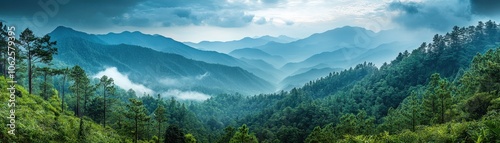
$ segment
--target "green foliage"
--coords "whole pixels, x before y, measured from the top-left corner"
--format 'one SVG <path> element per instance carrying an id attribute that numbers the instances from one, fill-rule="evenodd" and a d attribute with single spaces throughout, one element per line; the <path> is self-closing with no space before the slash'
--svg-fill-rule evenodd
<path id="1" fill-rule="evenodd" d="M 147 114 L 147 112 L 141 101 L 133 98 L 129 100 L 130 104 L 127 105 L 128 111 L 125 115 L 129 120 L 130 123 L 128 125 L 129 129 L 131 129 L 130 133 L 134 136 L 134 140 L 137 142 L 139 139 L 143 139 L 144 137 L 144 131 L 145 122 L 149 121 L 151 119 L 150 118 Z"/>
<path id="2" fill-rule="evenodd" d="M 242 126 L 238 128 L 238 130 L 231 139 L 229 143 L 258 143 L 257 139 L 254 134 L 250 134 L 249 129 L 246 124 L 243 124 Z"/>
<path id="3" fill-rule="evenodd" d="M 183 132 L 180 128 L 175 125 L 171 125 L 167 128 L 165 136 L 165 143 L 184 143 L 186 139 L 185 140 L 185 136 Z"/>
<path id="4" fill-rule="evenodd" d="M 185 143 L 196 143 L 196 141 L 195 137 L 191 134 L 187 134 L 183 137 L 185 137 Z"/>
<path id="5" fill-rule="evenodd" d="M 0 130 L 5 131 L 0 133 L 0 142 L 61 142 L 76 143 L 77 141 L 78 130 L 80 119 L 79 119 L 68 112 L 61 112 L 59 96 L 53 96 L 47 101 L 39 96 L 27 96 L 28 92 L 22 86 L 16 85 L 16 92 L 23 96 L 16 96 L 16 103 L 15 113 L 16 119 L 16 135 L 11 135 L 6 132 L 10 129 L 8 126 L 0 126 Z M 123 138 L 125 138 L 112 129 L 105 129 L 84 117 L 86 128 L 90 131 L 86 136 L 85 142 L 103 142 L 118 143 Z M 0 77 L 0 88 L 1 86 L 0 99 L 0 103 L 7 103 L 9 99 L 5 77 Z M 8 106 L 0 106 L 0 116 L 5 117 L 10 116 Z M 10 122 L 5 118 L 1 119 L 5 123 Z"/>

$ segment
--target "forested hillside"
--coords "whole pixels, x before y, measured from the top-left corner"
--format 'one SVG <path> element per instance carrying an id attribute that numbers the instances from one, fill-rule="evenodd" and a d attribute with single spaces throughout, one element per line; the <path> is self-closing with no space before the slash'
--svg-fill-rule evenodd
<path id="1" fill-rule="evenodd" d="M 114 80 L 105 76 L 98 78 L 89 78 L 88 74 L 78 65 L 73 65 L 69 68 L 55 68 L 51 65 L 52 55 L 61 54 L 59 43 L 52 43 L 49 36 L 38 37 L 28 32 L 23 32 L 17 42 L 20 49 L 34 50 L 27 55 L 45 60 L 34 60 L 31 66 L 31 59 L 22 56 L 16 59 L 20 66 L 18 78 L 25 78 L 16 85 L 16 135 L 12 135 L 7 132 L 10 128 L 6 126 L 0 127 L 0 142 L 163 142 L 167 143 L 218 142 L 222 143 L 261 142 L 287 143 L 304 142 L 310 143 L 347 142 L 500 142 L 500 26 L 490 20 L 475 26 L 465 27 L 454 27 L 451 32 L 441 35 L 435 35 L 430 43 L 425 42 L 411 52 L 403 52 L 395 59 L 378 67 L 368 61 L 346 70 L 330 73 L 317 80 L 308 82 L 300 88 L 268 94 L 249 96 L 238 94 L 220 94 L 200 102 L 180 101 L 173 98 L 165 98 L 160 95 L 143 95 L 137 98 L 138 93 L 130 89 L 121 89 L 114 85 Z M 9 96 L 6 67 L 2 66 L 2 77 L 0 77 L 1 102 L 0 115 L 5 118 L 10 115 L 9 107 L 5 106 L 9 101 Z M 105 47 L 108 52 L 118 52 L 116 48 L 128 48 L 119 44 L 118 47 Z M 4 28 L 2 32 L 2 46 L 7 45 L 7 36 Z M 8 59 L 2 54 L 3 65 Z M 6 118 L 2 119 L 3 123 L 11 122 Z"/>

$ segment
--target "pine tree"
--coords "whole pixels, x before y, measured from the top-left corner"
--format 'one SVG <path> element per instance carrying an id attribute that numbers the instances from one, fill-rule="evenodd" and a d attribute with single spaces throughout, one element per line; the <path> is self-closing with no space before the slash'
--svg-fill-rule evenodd
<path id="1" fill-rule="evenodd" d="M 415 129 L 418 124 L 420 115 L 418 107 L 418 102 L 416 98 L 416 94 L 415 92 L 411 92 L 411 95 L 409 97 L 410 99 L 409 104 L 409 108 L 411 113 L 410 119 L 411 123 L 411 130 L 414 131 L 415 131 Z"/>
<path id="2" fill-rule="evenodd" d="M 225 132 L 224 136 L 217 141 L 217 143 L 226 143 L 230 142 L 231 138 L 234 136 L 235 132 L 235 128 L 231 127 L 233 126 L 229 126 L 225 128 L 224 131 Z"/>
<path id="3" fill-rule="evenodd" d="M 185 137 L 185 143 L 196 143 L 196 138 L 191 134 L 186 134 Z"/>
<path id="4" fill-rule="evenodd" d="M 430 81 L 424 96 L 424 99 L 422 104 L 424 111 L 423 115 L 424 115 L 423 121 L 427 124 L 433 124 L 437 122 L 438 120 L 439 108 L 439 103 L 438 99 L 437 90 L 439 85 L 440 77 L 438 73 L 436 73 L 431 76 L 431 81 Z"/>
<path id="5" fill-rule="evenodd" d="M 50 96 L 54 94 L 55 93 L 51 92 L 47 91 L 53 88 L 53 85 L 46 81 L 52 76 L 56 74 L 56 72 L 55 70 L 48 67 L 44 67 L 42 68 L 37 68 L 38 73 L 42 75 L 43 79 L 43 83 L 40 86 L 42 90 L 40 94 L 45 100 L 48 100 Z"/>
<path id="6" fill-rule="evenodd" d="M 324 143 L 329 142 L 324 136 L 322 132 L 322 131 L 321 127 L 318 126 L 313 129 L 313 130 L 308 136 L 305 141 L 307 143 Z"/>
<path id="7" fill-rule="evenodd" d="M 258 142 L 256 136 L 252 134 L 249 134 L 249 129 L 246 124 L 243 124 L 234 135 L 231 139 L 230 142 L 231 143 L 256 143 Z"/>
<path id="8" fill-rule="evenodd" d="M 167 129 L 165 135 L 165 143 L 184 143 L 185 139 L 184 134 L 180 128 L 174 124 L 175 125 L 170 125 Z"/>
<path id="9" fill-rule="evenodd" d="M 74 81 L 73 85 L 69 88 L 72 90 L 73 94 L 76 94 L 76 115 L 81 118 L 82 116 L 80 104 L 81 96 L 83 96 L 86 94 L 85 90 L 89 85 L 89 80 L 84 70 L 78 66 L 75 66 L 71 69 L 70 76 Z"/>
<path id="10" fill-rule="evenodd" d="M 162 141 L 161 140 L 161 125 L 167 120 L 165 112 L 166 112 L 165 108 L 162 104 L 161 105 L 162 101 L 160 97 L 160 94 L 158 94 L 157 105 L 157 107 L 155 111 L 154 110 L 155 120 L 157 121 L 158 125 L 158 135 L 159 139 L 158 142 Z"/>
<path id="11" fill-rule="evenodd" d="M 105 75 L 103 75 L 100 80 L 100 81 L 99 85 L 102 86 L 103 92 L 103 103 L 104 107 L 103 112 L 103 118 L 104 118 L 103 123 L 104 129 L 106 126 L 106 118 L 107 106 L 107 102 L 106 93 L 114 94 L 113 93 L 115 89 L 114 86 L 114 80 L 111 78 L 109 78 Z"/>
<path id="12" fill-rule="evenodd" d="M 47 64 L 47 63 L 51 62 L 53 58 L 52 56 L 53 54 L 57 54 L 57 48 L 55 48 L 56 42 L 54 41 L 50 41 L 50 36 L 46 35 L 42 37 L 36 37 L 33 33 L 32 31 L 27 28 L 21 33 L 19 41 L 20 40 L 21 45 L 24 49 L 26 53 L 28 66 L 28 86 L 29 94 L 32 94 L 32 82 L 34 70 L 34 65 L 39 62 Z"/>
<path id="13" fill-rule="evenodd" d="M 65 94 L 66 87 L 67 77 L 70 71 L 68 68 L 64 68 L 62 69 L 58 69 L 54 70 L 54 74 L 58 75 L 62 75 L 62 80 L 60 85 L 60 89 L 58 90 L 60 90 L 61 98 L 61 108 L 62 112 L 64 112 L 64 108 Z"/>
<path id="14" fill-rule="evenodd" d="M 451 95 L 449 87 L 449 82 L 445 80 L 441 80 L 439 83 L 439 88 L 437 92 L 439 98 L 440 110 L 439 109 L 440 122 L 441 124 L 446 122 L 446 111 L 450 109 L 451 99 Z"/>
<path id="15" fill-rule="evenodd" d="M 147 116 L 147 111 L 142 102 L 136 99 L 131 98 L 130 100 L 129 98 L 130 104 L 127 105 L 128 111 L 126 114 L 126 117 L 131 120 L 132 120 L 133 125 L 134 141 L 135 142 L 139 142 L 137 141 L 141 138 L 140 137 L 139 131 L 143 129 L 139 128 L 142 127 L 143 123 L 149 120 L 150 118 L 151 117 Z"/>

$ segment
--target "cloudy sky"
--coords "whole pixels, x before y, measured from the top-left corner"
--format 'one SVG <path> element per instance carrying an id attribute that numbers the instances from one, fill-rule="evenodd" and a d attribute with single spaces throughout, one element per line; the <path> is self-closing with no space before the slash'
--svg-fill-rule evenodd
<path id="1" fill-rule="evenodd" d="M 387 0 L 37 0 L 7 0 L 0 3 L 0 20 L 7 21 L 9 25 L 15 25 L 22 28 L 29 27 L 39 34 L 46 34 L 58 26 L 67 26 L 82 31 L 93 33 L 102 33 L 128 31 L 138 31 L 151 34 L 160 34 L 181 41 L 188 41 L 197 42 L 202 40 L 217 41 L 224 41 L 266 35 L 276 36 L 285 35 L 297 38 L 303 38 L 312 34 L 347 25 L 358 26 L 377 31 L 386 29 L 401 28 L 413 30 L 432 30 L 440 32 L 447 31 L 454 25 L 464 26 L 474 24 L 479 20 L 498 20 L 500 16 L 500 2 L 487 0 L 403 0 L 399 1 Z"/>

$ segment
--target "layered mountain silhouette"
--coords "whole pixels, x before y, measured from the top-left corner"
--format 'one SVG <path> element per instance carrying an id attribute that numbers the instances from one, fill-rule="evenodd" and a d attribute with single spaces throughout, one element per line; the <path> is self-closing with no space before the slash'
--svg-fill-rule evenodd
<path id="1" fill-rule="evenodd" d="M 49 34 L 58 41 L 60 50 L 69 50 L 70 52 L 55 57 L 61 61 L 70 64 L 80 64 L 92 72 L 97 72 L 103 70 L 107 67 L 117 67 L 120 72 L 130 73 L 130 78 L 135 81 L 159 89 L 165 86 L 162 82 L 150 82 L 156 78 L 177 79 L 192 79 L 198 75 L 210 73 L 207 81 L 185 81 L 177 84 L 184 85 L 188 88 L 194 88 L 214 92 L 225 90 L 244 93 L 264 93 L 301 86 L 307 81 L 314 80 L 328 71 L 337 71 L 351 67 L 366 61 L 371 62 L 378 66 L 395 58 L 399 52 L 416 47 L 417 43 L 406 42 L 390 37 L 398 33 L 390 30 L 375 32 L 358 27 L 347 26 L 312 35 L 303 39 L 298 40 L 284 36 L 275 37 L 267 36 L 256 38 L 244 38 L 240 40 L 224 42 L 217 42 L 183 43 L 164 36 L 125 31 L 120 33 L 97 34 L 90 34 L 74 30 L 70 28 L 60 26 Z M 126 51 L 108 51 L 114 49 L 126 49 L 134 54 L 135 62 L 141 61 L 147 69 L 135 69 L 134 63 L 128 59 L 118 59 L 116 55 L 124 55 Z M 160 56 L 152 58 L 147 55 L 161 53 Z M 145 73 L 146 78 L 131 73 Z M 218 69 L 222 73 L 215 73 Z M 142 67 L 136 64 L 137 68 Z"/>
<path id="2" fill-rule="evenodd" d="M 96 73 L 103 70 L 108 67 L 115 67 L 121 72 L 127 74 L 132 81 L 145 85 L 155 90 L 165 90 L 170 86 L 175 86 L 176 88 L 195 89 L 206 91 L 221 91 L 238 92 L 248 94 L 252 94 L 270 92 L 274 91 L 274 86 L 268 82 L 239 67 L 194 60 L 174 52 L 182 53 L 193 56 L 197 55 L 205 57 L 214 56 L 212 59 L 229 60 L 225 62 L 241 62 L 230 56 L 224 55 L 214 52 L 209 52 L 199 51 L 183 44 L 167 38 L 156 35 L 145 35 L 138 32 L 125 32 L 121 34 L 97 35 L 88 34 L 65 27 L 59 27 L 49 34 L 54 40 L 58 41 L 58 49 L 60 54 L 55 56 L 56 60 L 69 65 L 79 65 L 91 73 Z M 161 83 L 162 79 L 173 79 L 183 85 L 165 85 Z M 201 75 L 205 75 L 204 78 L 195 78 Z M 151 44 L 147 41 L 154 42 L 159 42 Z M 149 38 L 141 38 L 141 36 L 146 36 Z"/>
<path id="3" fill-rule="evenodd" d="M 215 51 L 223 53 L 228 53 L 234 50 L 244 48 L 254 47 L 264 45 L 270 42 L 284 43 L 288 43 L 297 40 L 295 39 L 287 36 L 281 35 L 277 37 L 268 36 L 264 36 L 256 38 L 245 37 L 245 38 L 238 40 L 224 42 L 218 41 L 202 41 L 198 43 L 186 42 L 185 43 L 185 44 L 193 47 L 196 48 L 204 50 Z"/>

